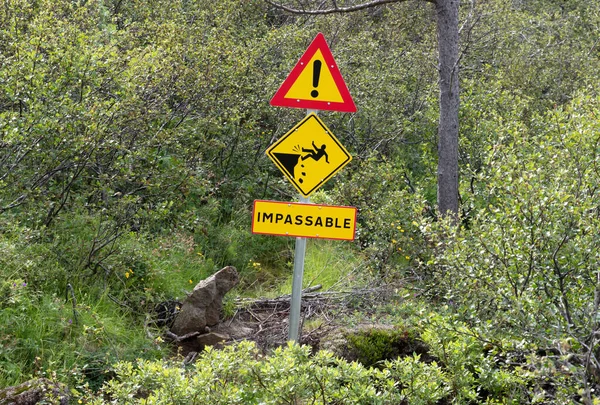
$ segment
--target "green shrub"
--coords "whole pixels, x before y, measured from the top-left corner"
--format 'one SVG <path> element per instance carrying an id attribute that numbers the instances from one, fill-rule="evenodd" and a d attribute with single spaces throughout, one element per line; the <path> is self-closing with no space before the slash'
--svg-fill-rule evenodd
<path id="1" fill-rule="evenodd" d="M 329 352 L 318 352 L 312 356 L 308 347 L 289 344 L 286 348 L 276 349 L 270 356 L 262 358 L 254 344 L 245 341 L 221 350 L 207 349 L 193 365 L 183 369 L 179 363 L 139 361 L 135 364 L 124 362 L 115 365 L 116 378 L 110 381 L 97 393 L 83 394 L 83 401 L 95 404 L 115 402 L 125 404 L 238 404 L 242 405 L 251 404 L 341 403 L 346 404 L 396 404 L 398 399 L 394 382 L 385 378 L 386 374 L 374 369 L 367 369 L 356 363 L 350 363 L 334 358 Z"/>
<path id="2" fill-rule="evenodd" d="M 435 404 L 442 399 L 449 395 L 451 391 L 447 375 L 436 362 L 426 363 L 422 361 L 419 354 L 412 355 L 384 362 L 385 370 L 389 370 L 389 376 L 398 382 L 401 398 L 412 405 L 422 405 Z"/>
<path id="3" fill-rule="evenodd" d="M 481 402 L 491 400 L 499 400 L 518 403 L 522 403 L 527 396 L 524 386 L 527 381 L 519 372 L 497 365 L 494 357 L 495 353 L 489 347 L 501 346 L 501 341 L 498 337 L 490 339 L 488 335 L 481 330 L 469 327 L 452 315 L 443 316 L 435 314 L 429 314 L 424 323 L 421 337 L 430 349 L 431 355 L 438 359 L 439 364 L 444 371 L 449 390 L 455 403 Z"/>
<path id="4" fill-rule="evenodd" d="M 426 214 L 428 205 L 422 195 L 422 191 L 407 183 L 407 169 L 401 165 L 387 161 L 373 158 L 357 163 L 361 166 L 356 168 L 345 181 L 337 185 L 331 199 L 340 204 L 359 207 L 357 232 L 356 237 L 359 244 L 371 261 L 371 266 L 383 274 L 387 273 L 395 278 L 408 271 L 416 259 L 429 257 L 429 252 L 418 228 L 418 221 Z"/>
<path id="5" fill-rule="evenodd" d="M 567 339 L 575 339 L 572 344 L 560 346 L 561 355 L 574 355 L 581 365 L 599 349 L 598 339 L 600 308 L 598 304 L 598 270 L 600 263 L 600 218 L 598 214 L 598 191 L 600 187 L 600 156 L 598 149 L 600 102 L 599 98 L 581 95 L 563 109 L 552 110 L 543 115 L 532 115 L 528 127 L 519 122 L 507 123 L 503 128 L 502 135 L 486 155 L 486 168 L 479 175 L 475 198 L 479 207 L 469 229 L 446 227 L 432 223 L 423 225 L 422 229 L 429 239 L 439 247 L 439 255 L 426 266 L 431 276 L 429 285 L 431 296 L 442 297 L 470 323 L 488 323 L 498 330 L 538 346 L 549 347 Z M 600 366 L 589 363 L 575 369 L 589 399 L 591 387 L 599 383 Z"/>

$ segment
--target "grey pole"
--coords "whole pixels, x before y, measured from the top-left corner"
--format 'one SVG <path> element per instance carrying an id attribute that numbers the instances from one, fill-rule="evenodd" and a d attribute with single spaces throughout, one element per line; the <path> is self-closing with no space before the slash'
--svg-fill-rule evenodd
<path id="1" fill-rule="evenodd" d="M 299 342 L 300 328 L 301 296 L 302 296 L 302 285 L 304 269 L 306 246 L 306 238 L 297 237 L 295 246 L 292 291 L 290 307 L 288 341 Z M 310 199 L 300 196 L 300 202 L 308 204 L 310 203 Z M 317 110 L 307 110 L 307 115 L 313 113 L 317 114 Z"/>
<path id="2" fill-rule="evenodd" d="M 289 331 L 288 340 L 290 341 L 299 342 L 300 321 L 302 286 L 305 259 L 306 245 L 306 238 L 301 237 L 297 237 L 295 246 L 293 278 L 289 322 Z M 300 203 L 310 203 L 309 198 L 300 197 Z"/>

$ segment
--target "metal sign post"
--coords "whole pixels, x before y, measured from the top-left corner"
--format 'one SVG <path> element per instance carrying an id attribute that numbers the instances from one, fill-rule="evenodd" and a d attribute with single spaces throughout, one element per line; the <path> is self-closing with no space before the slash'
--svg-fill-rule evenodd
<path id="1" fill-rule="evenodd" d="M 302 293 L 302 286 L 304 269 L 306 246 L 306 238 L 297 236 L 295 246 L 292 291 L 290 307 L 288 340 L 290 341 L 299 342 L 300 324 L 301 301 Z M 310 199 L 308 198 L 300 197 L 300 203 L 310 204 Z"/>
<path id="2" fill-rule="evenodd" d="M 306 246 L 306 238 L 302 237 L 297 237 L 295 246 L 293 275 L 292 286 L 292 292 L 290 305 L 289 326 L 288 341 L 299 342 L 300 328 L 301 299 L 302 295 L 302 286 L 305 260 Z M 306 197 L 300 196 L 299 202 L 301 203 L 310 204 L 310 197 Z M 307 116 L 312 113 L 317 114 L 318 110 L 307 109 Z"/>

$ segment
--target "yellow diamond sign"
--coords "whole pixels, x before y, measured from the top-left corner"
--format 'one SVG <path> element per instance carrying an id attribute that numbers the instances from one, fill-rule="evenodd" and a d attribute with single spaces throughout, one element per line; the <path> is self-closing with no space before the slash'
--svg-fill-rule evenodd
<path id="1" fill-rule="evenodd" d="M 307 197 L 321 186 L 352 160 L 351 156 L 319 118 L 316 114 L 312 113 L 307 116 L 266 151 L 269 157 L 292 183 L 303 196 Z"/>

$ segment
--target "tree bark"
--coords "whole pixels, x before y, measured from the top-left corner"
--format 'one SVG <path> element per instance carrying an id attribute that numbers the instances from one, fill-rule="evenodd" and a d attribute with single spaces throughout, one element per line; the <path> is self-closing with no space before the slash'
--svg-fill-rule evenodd
<path id="1" fill-rule="evenodd" d="M 439 104 L 438 151 L 437 191 L 438 209 L 443 216 L 451 215 L 457 218 L 458 212 L 458 139 L 459 124 L 458 120 L 459 104 L 458 58 L 459 52 L 459 37 L 458 18 L 459 0 L 436 0 L 438 49 L 439 55 L 439 87 L 440 91 Z"/>

